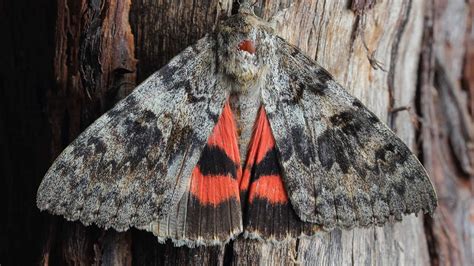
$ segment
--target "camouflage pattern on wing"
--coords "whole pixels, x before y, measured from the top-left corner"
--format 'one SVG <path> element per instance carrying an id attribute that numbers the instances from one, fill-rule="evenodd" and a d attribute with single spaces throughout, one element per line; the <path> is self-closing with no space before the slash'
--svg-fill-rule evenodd
<path id="1" fill-rule="evenodd" d="M 244 226 L 244 236 L 248 238 L 269 241 L 275 243 L 284 241 L 288 241 L 297 237 L 311 236 L 317 234 L 320 230 L 319 226 L 313 223 L 303 222 L 297 215 L 288 199 L 288 195 L 283 182 L 281 168 L 278 161 L 274 138 L 270 128 L 269 122 L 264 108 L 261 107 L 256 119 L 251 140 L 249 144 L 247 158 L 240 183 L 241 196 L 243 212 Z"/>
<path id="2" fill-rule="evenodd" d="M 191 174 L 222 111 L 228 92 L 225 88 L 220 87 L 217 72 L 215 49 L 215 38 L 211 35 L 202 39 L 195 45 L 187 48 L 168 64 L 137 87 L 134 92 L 101 117 L 88 128 L 70 145 L 59 156 L 47 173 L 39 188 L 37 202 L 39 208 L 63 216 L 69 220 L 79 220 L 87 225 L 93 223 L 105 228 L 112 227 L 120 232 L 132 226 L 144 226 L 166 215 L 172 207 L 178 204 L 189 185 Z"/>
<path id="3" fill-rule="evenodd" d="M 382 225 L 392 216 L 400 221 L 403 214 L 417 213 L 421 210 L 432 214 L 437 204 L 435 191 L 422 165 L 403 142 L 384 124 L 358 100 L 349 94 L 333 80 L 330 74 L 298 50 L 280 38 L 276 38 L 275 44 L 278 48 L 276 56 L 277 62 L 267 77 L 268 82 L 262 93 L 264 103 L 275 139 L 286 189 L 293 207 L 302 220 L 319 224 L 328 230 L 335 227 L 346 228 L 375 224 Z"/>
<path id="4" fill-rule="evenodd" d="M 242 217 L 240 200 L 238 179 L 241 175 L 242 170 L 237 142 L 237 133 L 233 115 L 230 107 L 227 102 L 219 119 L 211 134 L 196 166 L 194 167 L 189 185 L 178 204 L 174 206 L 168 215 L 146 226 L 140 228 L 151 232 L 158 237 L 159 242 L 164 242 L 170 238 L 176 247 L 184 245 L 190 247 L 205 245 L 221 245 L 227 243 L 242 231 Z"/>

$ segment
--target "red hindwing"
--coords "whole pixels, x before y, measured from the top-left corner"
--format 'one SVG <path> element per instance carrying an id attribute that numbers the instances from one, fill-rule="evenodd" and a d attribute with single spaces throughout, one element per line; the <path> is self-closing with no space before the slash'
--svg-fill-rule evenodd
<path id="1" fill-rule="evenodd" d="M 242 171 L 241 167 L 239 151 L 237 142 L 236 127 L 230 107 L 227 102 L 217 123 L 210 136 L 199 161 L 192 173 L 190 190 L 192 195 L 199 200 L 200 203 L 206 205 L 217 205 L 226 201 L 232 198 L 239 200 L 239 192 L 237 179 L 241 176 Z"/>

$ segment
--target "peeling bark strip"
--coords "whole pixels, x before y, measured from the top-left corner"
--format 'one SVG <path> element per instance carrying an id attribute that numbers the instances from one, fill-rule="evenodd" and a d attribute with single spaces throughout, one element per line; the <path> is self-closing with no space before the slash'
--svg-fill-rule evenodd
<path id="1" fill-rule="evenodd" d="M 128 19 L 130 7 L 130 0 L 85 1 L 87 0 L 73 1 L 59 0 L 56 33 L 56 53 L 54 61 L 55 74 L 58 90 L 49 92 L 49 111 L 52 125 L 62 125 L 62 128 L 53 129 L 53 148 L 54 157 L 69 142 L 89 124 L 121 98 L 128 94 L 135 85 L 135 70 L 136 60 L 134 56 L 134 43 Z"/>

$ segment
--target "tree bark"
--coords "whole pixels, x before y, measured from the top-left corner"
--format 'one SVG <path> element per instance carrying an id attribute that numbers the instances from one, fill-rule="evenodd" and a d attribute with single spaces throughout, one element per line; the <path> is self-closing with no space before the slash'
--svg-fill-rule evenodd
<path id="1" fill-rule="evenodd" d="M 420 110 L 423 116 L 421 133 L 423 158 L 426 167 L 437 189 L 439 201 L 439 205 L 436 215 L 429 222 L 428 235 L 431 240 L 430 247 L 434 265 L 474 265 L 474 181 L 474 130 L 473 117 L 474 97 L 473 84 L 474 72 L 473 63 L 474 33 L 472 28 L 473 20 L 474 2 L 457 1 L 435 1 L 430 8 L 429 15 L 430 27 L 426 29 L 420 74 Z"/>
<path id="2" fill-rule="evenodd" d="M 400 265 L 473 265 L 474 219 L 473 190 L 474 127 L 474 32 L 472 28 L 474 5 L 461 0 L 450 1 L 444 0 L 356 0 L 336 1 L 314 0 L 258 0 L 255 5 L 255 13 L 273 25 L 279 35 L 297 46 L 331 72 L 337 81 L 372 110 L 394 130 L 423 161 L 437 189 L 440 204 L 433 218 L 413 215 L 404 217 L 403 222 L 365 229 L 339 230 L 279 245 L 268 244 L 240 238 L 224 247 L 176 248 L 171 243 L 159 244 L 152 234 L 133 229 L 124 233 L 84 226 L 38 212 L 34 200 L 39 183 L 48 166 L 65 146 L 98 117 L 131 91 L 140 82 L 164 65 L 175 55 L 215 28 L 219 20 L 237 11 L 238 1 L 224 0 L 190 1 L 100 0 L 57 0 L 55 4 L 42 5 L 32 0 L 30 6 L 18 2 L 0 5 L 5 35 L 10 37 L 2 45 L 1 68 L 0 98 L 4 100 L 0 117 L 1 174 L 5 176 L 1 181 L 7 217 L 1 224 L 6 241 L 0 245 L 0 264 L 89 265 L 245 265 L 250 264 L 273 265 Z M 46 17 L 38 20 L 36 13 Z"/>

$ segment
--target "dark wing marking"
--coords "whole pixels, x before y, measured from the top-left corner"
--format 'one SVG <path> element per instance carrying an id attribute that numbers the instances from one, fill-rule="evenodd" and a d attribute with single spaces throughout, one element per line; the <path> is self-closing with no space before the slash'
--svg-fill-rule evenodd
<path id="1" fill-rule="evenodd" d="M 48 171 L 39 188 L 37 202 L 39 208 L 65 217 L 70 220 L 79 220 L 86 224 L 94 223 L 103 227 L 112 227 L 119 231 L 127 229 L 131 226 L 142 226 L 166 215 L 170 208 L 179 202 L 188 185 L 192 171 L 221 112 L 228 93 L 225 89 L 220 87 L 216 73 L 215 42 L 211 35 L 200 40 L 197 44 L 186 49 L 135 89 L 134 92 L 97 120 L 63 151 Z"/>
<path id="2" fill-rule="evenodd" d="M 283 171 L 283 177 L 291 202 L 297 213 L 302 220 L 321 224 L 326 228 L 340 227 L 367 226 L 373 223 L 381 225 L 385 223 L 391 215 L 400 221 L 402 214 L 417 213 L 421 210 L 432 213 L 437 205 L 436 195 L 430 180 L 421 164 L 400 139 L 371 112 L 333 80 L 331 76 L 315 62 L 302 54 L 299 50 L 280 39 L 276 39 L 276 44 L 279 48 L 277 56 L 279 66 L 270 72 L 267 85 L 262 94 L 263 100 L 276 141 L 280 161 Z"/>
<path id="3" fill-rule="evenodd" d="M 244 233 L 246 237 L 275 242 L 290 240 L 296 237 L 308 235 L 313 235 L 319 231 L 319 227 L 317 225 L 302 221 L 296 214 L 292 207 L 285 189 L 281 175 L 281 169 L 277 157 L 275 146 L 275 141 L 264 109 L 260 108 L 257 118 L 249 147 L 247 159 L 243 173 L 243 177 L 240 184 L 242 199 L 244 210 Z"/>
<path id="4" fill-rule="evenodd" d="M 237 132 L 231 109 L 227 103 L 207 143 L 206 147 L 193 171 L 188 189 L 183 195 L 182 199 L 168 215 L 160 220 L 141 228 L 153 232 L 161 242 L 171 238 L 176 246 L 186 245 L 190 247 L 202 245 L 220 245 L 226 243 L 242 231 L 242 219 L 237 176 L 240 176 L 242 171 L 237 141 Z"/>

